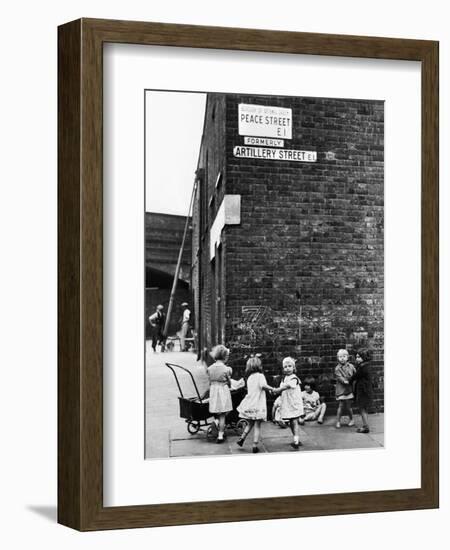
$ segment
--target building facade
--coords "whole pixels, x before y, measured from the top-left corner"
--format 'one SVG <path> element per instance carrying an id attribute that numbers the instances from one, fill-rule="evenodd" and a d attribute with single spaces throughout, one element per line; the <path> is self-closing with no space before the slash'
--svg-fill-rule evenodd
<path id="1" fill-rule="evenodd" d="M 375 352 L 372 369 L 376 395 L 374 407 L 383 411 L 384 370 L 384 103 L 379 101 L 225 94 L 208 94 L 203 135 L 196 177 L 197 184 L 192 216 L 192 286 L 200 347 L 207 348 L 222 342 L 231 348 L 231 364 L 240 372 L 249 353 L 262 353 L 265 370 L 271 377 L 281 373 L 281 359 L 288 354 L 296 358 L 299 377 L 314 376 L 320 389 L 331 402 L 333 393 L 333 375 L 338 348 L 347 348 L 351 355 L 358 346 L 368 346 Z"/>
<path id="2" fill-rule="evenodd" d="M 186 216 L 146 212 L 145 219 L 145 258 L 146 272 L 145 281 L 146 287 L 145 292 L 146 336 L 150 338 L 151 332 L 148 317 L 154 312 L 157 305 L 162 304 L 167 312 L 172 286 L 186 221 Z M 191 230 L 189 221 L 189 227 L 183 252 L 171 318 L 168 331 L 168 335 L 174 335 L 179 328 L 179 320 L 182 314 L 181 303 L 191 301 Z"/>

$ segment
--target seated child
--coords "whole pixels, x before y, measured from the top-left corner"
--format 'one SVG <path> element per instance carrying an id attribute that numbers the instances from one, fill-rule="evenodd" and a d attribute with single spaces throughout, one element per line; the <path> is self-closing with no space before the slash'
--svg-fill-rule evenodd
<path id="1" fill-rule="evenodd" d="M 313 390 L 315 384 L 315 380 L 313 377 L 305 378 L 304 389 L 302 395 L 305 417 L 300 420 L 300 424 L 304 425 L 304 421 L 309 421 L 316 420 L 321 425 L 323 422 L 326 410 L 326 404 L 321 401 L 319 393 Z"/>

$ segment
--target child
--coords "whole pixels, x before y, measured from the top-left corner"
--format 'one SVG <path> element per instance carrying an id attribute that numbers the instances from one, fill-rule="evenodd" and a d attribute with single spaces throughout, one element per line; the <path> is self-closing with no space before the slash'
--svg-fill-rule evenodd
<path id="1" fill-rule="evenodd" d="M 240 418 L 245 419 L 247 424 L 240 438 L 238 440 L 236 444 L 242 447 L 249 432 L 254 428 L 252 453 L 259 453 L 258 445 L 259 439 L 261 422 L 267 420 L 267 408 L 265 391 L 271 391 L 272 389 L 267 383 L 264 375 L 262 372 L 262 363 L 259 357 L 251 356 L 246 363 L 245 375 L 247 379 L 247 385 L 248 393 L 237 408 Z"/>
<path id="2" fill-rule="evenodd" d="M 345 409 L 347 409 L 349 419 L 348 426 L 354 426 L 353 413 L 351 406 L 354 396 L 351 383 L 352 377 L 356 371 L 354 366 L 348 362 L 349 355 L 346 349 L 340 349 L 337 354 L 338 365 L 335 367 L 336 387 L 336 400 L 339 402 L 337 414 L 336 428 L 341 428 L 341 418 Z"/>
<path id="3" fill-rule="evenodd" d="M 216 443 L 224 443 L 225 420 L 227 413 L 233 409 L 230 390 L 232 368 L 226 365 L 229 355 L 229 350 L 223 345 L 216 345 L 211 352 L 211 357 L 216 361 L 206 369 L 209 377 L 210 382 L 209 411 L 215 415 L 218 425 L 218 435 Z"/>
<path id="4" fill-rule="evenodd" d="M 317 420 L 318 424 L 323 424 L 324 417 L 326 410 L 326 404 L 321 401 L 319 393 L 313 390 L 313 387 L 315 383 L 315 379 L 311 377 L 305 380 L 304 390 L 302 394 L 303 403 L 305 415 L 304 419 L 300 419 L 300 424 L 304 424 L 305 421 Z"/>
<path id="5" fill-rule="evenodd" d="M 369 365 L 372 358 L 372 352 L 368 349 L 361 349 L 355 354 L 356 372 L 353 376 L 355 396 L 355 400 L 359 408 L 362 419 L 363 425 L 355 431 L 359 433 L 369 433 L 368 416 L 368 409 L 373 397 L 373 387 L 371 379 Z"/>
<path id="6" fill-rule="evenodd" d="M 291 445 L 294 449 L 298 449 L 302 444 L 299 439 L 299 419 L 304 416 L 304 412 L 301 391 L 301 380 L 295 375 L 296 370 L 295 361 L 292 357 L 287 357 L 283 359 L 282 365 L 284 377 L 282 379 L 279 388 L 275 389 L 273 393 L 280 393 L 280 414 L 281 418 L 289 423 L 293 436 L 293 441 Z"/>

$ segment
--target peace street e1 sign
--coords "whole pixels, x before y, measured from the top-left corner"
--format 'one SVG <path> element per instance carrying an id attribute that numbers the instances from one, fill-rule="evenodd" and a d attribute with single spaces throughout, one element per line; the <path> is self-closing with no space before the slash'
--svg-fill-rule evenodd
<path id="1" fill-rule="evenodd" d="M 238 125 L 239 135 L 257 137 L 244 137 L 245 146 L 234 146 L 233 151 L 234 157 L 270 160 L 278 160 L 304 162 L 317 162 L 317 153 L 313 151 L 307 151 L 287 149 L 276 149 L 272 147 L 283 147 L 285 139 L 292 139 L 292 109 L 272 106 L 238 104 Z M 247 145 L 267 145 L 270 147 L 251 147 Z"/>
<path id="2" fill-rule="evenodd" d="M 286 139 L 292 139 L 292 109 L 286 108 L 268 106 L 244 104 L 239 104 L 238 108 L 239 126 L 239 135 L 268 137 Z"/>

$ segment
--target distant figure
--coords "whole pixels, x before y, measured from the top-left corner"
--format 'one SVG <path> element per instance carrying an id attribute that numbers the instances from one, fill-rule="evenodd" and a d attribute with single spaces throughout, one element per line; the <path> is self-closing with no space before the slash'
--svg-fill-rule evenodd
<path id="1" fill-rule="evenodd" d="M 165 346 L 164 342 L 165 340 L 163 332 L 165 321 L 165 315 L 163 312 L 164 307 L 161 304 L 156 307 L 156 311 L 149 317 L 149 322 L 152 329 L 152 348 L 155 353 L 157 344 L 161 344 L 161 350 L 163 353 Z"/>
<path id="2" fill-rule="evenodd" d="M 190 317 L 191 313 L 186 302 L 181 304 L 182 310 L 181 324 L 180 335 L 180 343 L 181 351 L 189 351 L 186 347 L 186 343 L 185 341 L 188 335 L 190 327 Z"/>

